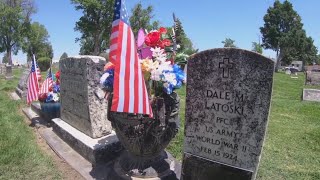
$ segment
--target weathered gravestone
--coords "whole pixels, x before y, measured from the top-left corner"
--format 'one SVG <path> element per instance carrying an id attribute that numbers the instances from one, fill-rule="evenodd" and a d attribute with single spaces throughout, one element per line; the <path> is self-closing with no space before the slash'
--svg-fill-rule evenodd
<path id="1" fill-rule="evenodd" d="M 303 100 L 306 101 L 313 101 L 320 102 L 320 90 L 316 89 L 303 89 Z"/>
<path id="2" fill-rule="evenodd" d="M 102 75 L 104 66 L 106 62 L 104 58 L 93 56 L 78 56 L 64 59 L 60 61 L 60 91 L 61 113 L 61 119 L 53 119 L 54 124 L 53 127 L 54 131 L 71 146 L 83 156 L 93 163 L 95 163 L 103 159 L 111 159 L 116 155 L 111 155 L 104 149 L 109 148 L 111 154 L 119 148 L 118 140 L 115 134 L 112 130 L 111 123 L 108 119 L 107 116 L 108 101 L 104 98 L 105 95 L 99 86 L 100 75 Z M 103 156 L 110 156 L 108 157 L 101 157 Z"/>
<path id="3" fill-rule="evenodd" d="M 28 78 L 30 73 L 30 69 L 24 69 L 19 81 L 18 86 L 17 86 L 15 91 L 18 96 L 23 100 L 25 101 L 26 99 L 28 87 L 27 88 Z"/>
<path id="4" fill-rule="evenodd" d="M 182 180 L 189 180 L 199 179 L 231 180 L 254 179 L 257 171 L 265 135 L 267 125 L 272 87 L 274 64 L 272 60 L 253 52 L 239 49 L 229 48 L 223 48 L 204 51 L 192 56 L 188 62 L 187 91 L 186 108 L 184 154 L 182 170 Z"/>
<path id="5" fill-rule="evenodd" d="M 12 68 L 14 67 L 11 65 L 6 65 L 6 68 L 5 79 L 9 80 L 13 79 Z"/>
<path id="6" fill-rule="evenodd" d="M 104 92 L 99 87 L 99 80 L 105 64 L 104 60 L 97 57 L 93 58 L 86 58 L 72 58 L 61 60 L 60 65 L 61 75 L 60 79 L 61 85 L 60 84 L 61 98 L 61 117 L 63 120 L 94 139 L 111 133 L 111 122 L 107 118 L 108 101 L 104 97 Z"/>
<path id="7" fill-rule="evenodd" d="M 5 65 L 4 64 L 0 64 L 0 73 L 1 75 L 5 74 Z"/>
<path id="8" fill-rule="evenodd" d="M 320 85 L 320 72 L 312 71 L 307 71 L 306 74 L 306 80 L 305 84 L 308 85 Z"/>

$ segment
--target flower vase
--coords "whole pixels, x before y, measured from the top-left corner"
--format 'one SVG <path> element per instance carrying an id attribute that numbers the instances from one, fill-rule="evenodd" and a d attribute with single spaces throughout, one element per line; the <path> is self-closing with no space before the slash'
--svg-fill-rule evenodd
<path id="1" fill-rule="evenodd" d="M 178 132 L 180 119 L 179 118 L 179 103 L 180 99 L 174 91 L 171 95 L 164 94 L 151 100 L 151 105 L 153 112 L 153 118 L 146 116 L 132 114 L 113 112 L 110 111 L 111 107 L 109 107 L 109 119 L 112 123 L 112 125 L 116 132 L 118 138 L 125 150 L 117 160 L 114 166 L 115 173 L 121 178 L 118 179 L 131 179 L 127 177 L 146 178 L 153 178 L 176 177 L 173 169 L 177 166 L 179 166 L 171 155 L 164 150 L 175 136 Z M 112 97 L 110 97 L 109 102 L 111 102 Z"/>
<path id="2" fill-rule="evenodd" d="M 42 102 L 40 103 L 41 109 L 42 114 L 45 118 L 46 119 L 50 121 L 55 118 L 59 118 L 60 116 L 60 102 L 56 102 L 44 103 Z"/>

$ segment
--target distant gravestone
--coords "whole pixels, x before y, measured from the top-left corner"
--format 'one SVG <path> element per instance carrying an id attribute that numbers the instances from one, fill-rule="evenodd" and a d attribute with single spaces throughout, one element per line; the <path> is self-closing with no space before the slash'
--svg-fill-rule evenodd
<path id="1" fill-rule="evenodd" d="M 15 91 L 16 93 L 21 99 L 26 100 L 27 93 L 28 87 L 27 88 L 28 78 L 30 73 L 30 69 L 24 69 L 19 81 L 18 86 L 17 86 Z"/>
<path id="2" fill-rule="evenodd" d="M 188 62 L 186 113 L 185 132 L 184 153 L 182 175 L 183 180 L 203 179 L 226 180 L 244 180 L 255 179 L 264 140 L 267 124 L 271 97 L 274 66 L 274 62 L 272 60 L 253 52 L 239 49 L 229 48 L 223 48 L 204 51 L 192 56 Z"/>
<path id="3" fill-rule="evenodd" d="M 318 72 L 312 71 L 307 71 L 306 74 L 306 80 L 305 84 L 308 85 L 320 85 L 320 72 L 316 71 Z"/>
<path id="4" fill-rule="evenodd" d="M 306 101 L 313 101 L 320 102 L 320 90 L 318 89 L 303 89 L 303 100 Z"/>
<path id="5" fill-rule="evenodd" d="M 1 75 L 5 74 L 5 65 L 4 64 L 0 64 L 0 73 Z"/>
<path id="6" fill-rule="evenodd" d="M 85 134 L 93 138 L 98 138 L 111 133 L 111 124 L 107 117 L 108 101 L 104 97 L 104 92 L 99 87 L 99 81 L 102 74 L 105 63 L 104 58 L 85 56 L 83 57 L 79 57 L 67 58 L 60 61 L 60 67 L 61 75 L 60 79 L 61 83 L 60 87 L 61 95 L 60 93 L 61 103 L 61 119 Z"/>

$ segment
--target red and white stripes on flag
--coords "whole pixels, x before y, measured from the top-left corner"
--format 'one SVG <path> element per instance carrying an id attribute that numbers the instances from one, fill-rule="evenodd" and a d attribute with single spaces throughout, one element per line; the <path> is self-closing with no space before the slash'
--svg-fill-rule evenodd
<path id="1" fill-rule="evenodd" d="M 142 114 L 146 114 L 152 117 L 153 115 L 144 79 L 138 57 L 136 44 L 134 36 L 131 28 L 129 24 L 129 19 L 123 0 L 116 0 L 115 5 L 115 12 L 112 27 L 110 42 L 110 60 L 115 66 L 114 83 L 114 87 L 112 104 L 111 111 L 131 113 Z"/>
<path id="2" fill-rule="evenodd" d="M 33 101 L 38 100 L 38 94 L 39 90 L 38 79 L 36 71 L 36 65 L 35 58 L 32 62 L 31 70 L 28 78 L 28 82 L 27 87 L 28 87 L 27 96 L 27 104 L 29 104 Z"/>
<path id="3" fill-rule="evenodd" d="M 41 86 L 39 93 L 39 94 L 48 93 L 50 88 L 51 87 L 53 86 L 53 82 L 51 68 L 50 68 L 46 78 L 42 85 Z"/>
<path id="4" fill-rule="evenodd" d="M 33 56 L 33 60 L 35 64 L 35 67 L 38 81 L 41 80 L 42 76 L 41 78 L 41 72 L 37 63 L 36 64 L 36 59 L 34 53 Z"/>

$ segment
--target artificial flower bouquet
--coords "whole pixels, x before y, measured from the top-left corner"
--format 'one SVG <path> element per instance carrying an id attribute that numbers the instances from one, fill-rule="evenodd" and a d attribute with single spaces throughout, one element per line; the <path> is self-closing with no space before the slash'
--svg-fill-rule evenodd
<path id="1" fill-rule="evenodd" d="M 39 102 L 44 103 L 55 103 L 60 101 L 60 71 L 58 71 L 55 75 L 55 80 L 52 87 L 49 87 L 49 92 L 40 94 L 38 98 Z"/>
<path id="2" fill-rule="evenodd" d="M 165 93 L 169 95 L 176 89 L 180 88 L 185 81 L 186 76 L 180 67 L 176 62 L 175 64 L 175 58 L 178 57 L 185 56 L 182 54 L 177 54 L 176 50 L 180 46 L 173 42 L 174 32 L 171 35 L 166 28 L 161 27 L 159 30 L 155 30 L 151 31 L 145 35 L 143 30 L 139 31 L 137 46 L 138 44 L 138 54 L 141 67 L 147 87 L 151 99 L 161 96 Z M 101 76 L 100 82 L 104 90 L 108 92 L 113 92 L 114 70 L 114 65 L 110 62 L 106 64 L 104 69 L 105 73 Z"/>

